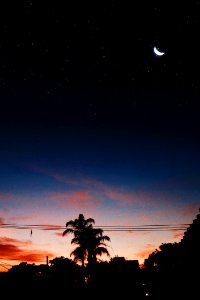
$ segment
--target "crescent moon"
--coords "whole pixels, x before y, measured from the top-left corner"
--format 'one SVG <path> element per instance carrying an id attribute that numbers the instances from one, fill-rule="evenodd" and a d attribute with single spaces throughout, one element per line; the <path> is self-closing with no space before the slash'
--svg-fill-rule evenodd
<path id="1" fill-rule="evenodd" d="M 161 56 L 165 54 L 165 52 L 160 52 L 155 46 L 153 50 L 156 55 Z"/>

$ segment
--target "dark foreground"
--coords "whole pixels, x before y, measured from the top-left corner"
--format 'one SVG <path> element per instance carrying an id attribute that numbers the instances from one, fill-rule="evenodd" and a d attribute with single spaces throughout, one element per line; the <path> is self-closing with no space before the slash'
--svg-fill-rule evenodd
<path id="1" fill-rule="evenodd" d="M 31 278 L 24 276 L 15 276 L 13 277 L 7 274 L 0 273 L 0 284 L 1 290 L 6 297 L 6 298 L 33 299 L 89 299 L 129 299 L 129 298 L 137 300 L 150 299 L 154 300 L 171 299 L 199 299 L 199 281 L 198 273 L 195 277 L 194 274 L 187 274 L 187 275 L 178 273 L 172 274 L 160 274 L 157 276 L 144 278 L 138 281 L 130 278 L 125 280 L 122 278 L 108 278 L 82 285 L 79 283 L 73 283 L 68 280 L 61 278 L 51 278 L 45 277 Z"/>

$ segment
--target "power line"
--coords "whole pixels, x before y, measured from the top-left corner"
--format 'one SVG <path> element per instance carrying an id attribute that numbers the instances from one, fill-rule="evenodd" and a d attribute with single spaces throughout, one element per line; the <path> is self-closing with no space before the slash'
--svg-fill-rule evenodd
<path id="1" fill-rule="evenodd" d="M 146 224 L 142 225 L 134 225 L 130 226 L 126 225 L 108 225 L 94 226 L 94 228 L 101 228 L 105 231 L 171 231 L 186 230 L 189 225 L 190 227 L 190 224 Z M 59 230 L 65 230 L 66 228 L 67 227 L 58 225 L 42 224 L 20 224 L 5 223 L 1 224 L 0 223 L 0 227 L 3 228 L 25 229 L 31 229 L 32 231 L 32 228 L 40 230 L 50 230 L 54 231 Z"/>
<path id="2" fill-rule="evenodd" d="M 5 263 L 1 261 L 0 262 L 0 267 L 4 268 L 8 270 L 11 269 L 9 268 L 14 266 L 13 265 L 6 263 Z M 10 267 L 8 267 L 8 266 L 9 266 Z"/>
<path id="3" fill-rule="evenodd" d="M 1 261 L 0 260 L 0 264 L 4 265 L 13 266 L 13 265 L 6 263 L 5 263 Z M 2 258 L 1 257 L 1 259 L 2 259 Z M 3 260 L 4 260 L 4 259 L 3 258 Z"/>
<path id="4" fill-rule="evenodd" d="M 7 267 L 2 264 L 0 264 L 0 267 L 2 267 L 8 270 L 11 269 Z"/>

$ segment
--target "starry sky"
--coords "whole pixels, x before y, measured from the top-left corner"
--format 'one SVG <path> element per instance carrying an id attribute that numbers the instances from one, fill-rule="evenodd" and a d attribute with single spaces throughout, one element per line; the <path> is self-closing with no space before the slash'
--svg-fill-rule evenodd
<path id="1" fill-rule="evenodd" d="M 13 3 L 1 0 L 0 7 L 0 214 L 0 262 L 2 270 L 21 261 L 33 263 L 45 263 L 46 257 L 69 256 L 73 248 L 70 237 L 62 237 L 66 221 L 77 218 L 79 213 L 95 219 L 95 225 L 104 228 L 111 241 L 108 248 L 111 256 L 119 255 L 129 259 L 138 259 L 141 264 L 162 242 L 179 242 L 187 225 L 195 218 L 200 204 L 199 171 L 200 167 L 199 110 L 200 82 L 199 72 L 200 64 L 200 47 L 198 42 L 200 15 L 200 1 L 191 1 L 187 4 L 177 0 L 173 4 L 168 1 L 136 1 L 107 0 L 65 1 L 24 1 Z M 153 50 L 154 46 L 166 54 L 157 57 Z"/>

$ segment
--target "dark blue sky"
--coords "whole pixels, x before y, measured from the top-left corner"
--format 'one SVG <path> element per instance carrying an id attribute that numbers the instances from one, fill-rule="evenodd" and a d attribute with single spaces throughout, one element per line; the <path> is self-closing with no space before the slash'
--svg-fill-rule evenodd
<path id="1" fill-rule="evenodd" d="M 150 131 L 137 133 L 123 130 L 88 128 L 81 127 L 77 128 L 72 127 L 70 128 L 59 128 L 31 129 L 5 130 L 1 138 L 0 161 L 1 159 L 1 188 L 4 189 L 10 183 L 11 177 L 14 182 L 22 185 L 27 181 L 31 184 L 27 175 L 32 166 L 56 171 L 65 174 L 69 172 L 70 176 L 79 177 L 83 176 L 90 177 L 95 177 L 100 180 L 110 181 L 115 185 L 122 183 L 133 188 L 138 187 L 144 189 L 158 181 L 167 180 L 173 177 L 182 180 L 188 177 L 188 185 L 191 186 L 193 179 L 195 187 L 198 176 L 200 162 L 199 155 L 199 143 L 193 138 L 188 137 L 163 135 L 150 132 Z"/>

